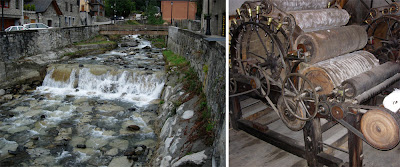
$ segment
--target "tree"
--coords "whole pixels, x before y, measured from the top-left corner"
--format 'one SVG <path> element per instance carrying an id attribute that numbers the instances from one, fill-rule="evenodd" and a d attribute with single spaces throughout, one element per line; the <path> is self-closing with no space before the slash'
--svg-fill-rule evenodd
<path id="1" fill-rule="evenodd" d="M 124 17 L 128 16 L 131 12 L 132 11 L 136 10 L 136 6 L 134 1 L 130 0 L 106 0 L 105 3 L 106 16 L 111 17 L 114 15 L 114 8 L 116 11 L 115 15 L 120 16 L 124 16 Z M 114 7 L 115 4 L 115 9 Z"/>

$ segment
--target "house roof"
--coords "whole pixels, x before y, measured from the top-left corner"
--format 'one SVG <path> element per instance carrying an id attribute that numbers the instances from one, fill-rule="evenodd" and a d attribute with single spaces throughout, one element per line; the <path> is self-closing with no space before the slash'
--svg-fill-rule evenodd
<path id="1" fill-rule="evenodd" d="M 62 15 L 62 13 L 57 4 L 55 0 L 32 0 L 32 1 L 27 3 L 27 4 L 31 4 L 35 5 L 35 11 L 38 13 L 42 13 L 46 11 L 49 7 L 52 4 L 58 15 Z"/>

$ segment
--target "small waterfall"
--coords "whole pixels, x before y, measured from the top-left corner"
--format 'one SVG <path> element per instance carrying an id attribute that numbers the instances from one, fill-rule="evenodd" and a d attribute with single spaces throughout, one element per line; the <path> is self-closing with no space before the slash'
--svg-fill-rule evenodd
<path id="1" fill-rule="evenodd" d="M 159 72 L 150 73 L 143 71 L 124 70 L 118 69 L 111 69 L 105 66 L 103 70 L 101 66 L 97 66 L 92 68 L 81 68 L 81 69 L 73 67 L 69 68 L 61 67 L 63 68 L 54 68 L 49 70 L 45 78 L 42 86 L 38 88 L 38 91 L 45 93 L 50 93 L 58 95 L 70 95 L 81 96 L 98 97 L 104 99 L 118 99 L 130 102 L 134 102 L 139 106 L 145 105 L 151 101 L 159 98 L 161 92 L 164 85 L 164 80 L 163 75 Z M 70 76 L 63 76 L 68 74 Z"/>

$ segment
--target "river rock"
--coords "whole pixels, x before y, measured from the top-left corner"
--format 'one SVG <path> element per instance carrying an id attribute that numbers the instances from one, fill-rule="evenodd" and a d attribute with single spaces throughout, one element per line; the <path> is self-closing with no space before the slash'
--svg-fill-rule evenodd
<path id="1" fill-rule="evenodd" d="M 123 111 L 124 109 L 123 107 L 114 105 L 102 105 L 96 108 L 96 110 L 99 110 L 105 112 L 112 112 Z"/>
<path id="2" fill-rule="evenodd" d="M 135 154 L 135 152 L 131 150 L 130 151 L 126 151 L 124 152 L 124 156 L 131 156 Z"/>
<path id="3" fill-rule="evenodd" d="M 106 139 L 100 138 L 90 138 L 90 139 L 85 142 L 87 143 L 85 143 L 87 147 L 93 148 L 97 149 L 102 147 L 108 144 L 108 141 Z"/>
<path id="4" fill-rule="evenodd" d="M 144 148 L 141 146 L 139 146 L 135 148 L 134 153 L 136 155 L 142 155 L 144 151 Z"/>
<path id="5" fill-rule="evenodd" d="M 194 111 L 192 110 L 188 110 L 184 112 L 181 117 L 183 119 L 187 119 L 185 120 L 192 118 L 194 114 Z"/>
<path id="6" fill-rule="evenodd" d="M 127 158 L 130 160 L 134 161 L 138 161 L 140 159 L 136 156 L 128 156 Z"/>
<path id="7" fill-rule="evenodd" d="M 125 150 L 127 149 L 129 145 L 129 141 L 128 140 L 114 139 L 116 140 L 111 141 L 109 145 L 113 147 L 113 148 L 117 148 L 121 150 Z"/>
<path id="8" fill-rule="evenodd" d="M 4 89 L 0 89 L 0 96 L 6 95 L 4 94 L 6 93 Z"/>
<path id="9" fill-rule="evenodd" d="M 127 128 L 127 130 L 133 131 L 137 131 L 140 130 L 140 127 L 136 125 L 129 125 Z"/>
<path id="10" fill-rule="evenodd" d="M 32 117 L 40 114 L 44 111 L 42 110 L 31 110 L 29 111 L 25 113 L 24 112 L 24 116 L 28 117 Z"/>
<path id="11" fill-rule="evenodd" d="M 19 107 L 14 108 L 16 109 L 11 110 L 11 112 L 17 112 L 17 113 L 21 112 L 25 112 L 29 110 L 29 107 L 17 106 Z"/>
<path id="12" fill-rule="evenodd" d="M 113 148 L 109 150 L 104 154 L 107 155 L 114 156 L 118 154 L 118 148 Z"/>
<path id="13" fill-rule="evenodd" d="M 86 145 L 82 144 L 77 144 L 76 147 L 79 148 L 85 149 L 86 147 Z"/>
<path id="14" fill-rule="evenodd" d="M 27 149 L 27 151 L 31 157 L 34 157 L 32 158 L 43 156 L 48 155 L 50 154 L 50 150 L 42 148 L 35 148 L 33 149 Z"/>
<path id="15" fill-rule="evenodd" d="M 185 156 L 180 159 L 176 162 L 172 164 L 172 167 L 184 166 L 193 165 L 200 165 L 204 164 L 207 158 L 207 155 L 205 155 L 205 150 L 202 151 L 197 153 L 196 153 L 188 155 Z"/>
<path id="16" fill-rule="evenodd" d="M 16 151 L 18 147 L 18 144 L 14 141 L 9 141 L 3 138 L 0 138 L 0 152 L 1 152 L 0 156 L 0 160 L 2 160 L 10 156 L 11 155 L 7 152 L 10 150 L 11 151 Z"/>
<path id="17" fill-rule="evenodd" d="M 122 157 L 117 157 L 113 158 L 111 162 L 108 166 L 109 167 L 113 167 L 132 166 L 133 162 L 129 160 L 124 156 L 120 156 Z"/>

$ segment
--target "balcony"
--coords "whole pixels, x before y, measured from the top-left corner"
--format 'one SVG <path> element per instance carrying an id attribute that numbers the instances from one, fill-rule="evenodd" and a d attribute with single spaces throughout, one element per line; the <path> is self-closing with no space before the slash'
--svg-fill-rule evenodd
<path id="1" fill-rule="evenodd" d="M 99 5 L 104 6 L 103 1 L 101 0 L 89 0 L 89 4 L 92 5 Z"/>

